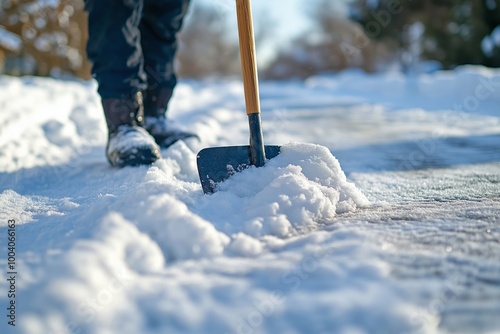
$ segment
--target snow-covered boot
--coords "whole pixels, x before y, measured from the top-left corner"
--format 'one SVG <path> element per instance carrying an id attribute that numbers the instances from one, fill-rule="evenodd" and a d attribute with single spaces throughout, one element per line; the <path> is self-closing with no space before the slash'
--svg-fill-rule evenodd
<path id="1" fill-rule="evenodd" d="M 184 140 L 190 138 L 199 138 L 196 134 L 185 130 L 180 127 L 171 120 L 166 117 L 166 112 L 169 101 L 172 95 L 172 90 L 163 88 L 147 92 L 144 102 L 144 127 L 153 137 L 158 145 L 163 148 L 167 148 L 180 140 Z"/>
<path id="2" fill-rule="evenodd" d="M 140 92 L 137 95 L 129 99 L 102 99 L 103 107 L 108 127 L 109 136 L 106 151 L 106 155 L 109 162 L 112 166 L 119 167 L 143 165 L 147 165 L 152 163 L 161 158 L 160 149 L 151 136 L 142 126 L 142 98 Z"/>

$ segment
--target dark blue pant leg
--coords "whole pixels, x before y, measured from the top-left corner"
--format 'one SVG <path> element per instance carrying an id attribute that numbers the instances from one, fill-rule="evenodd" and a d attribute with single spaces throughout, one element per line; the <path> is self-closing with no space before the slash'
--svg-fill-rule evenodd
<path id="1" fill-rule="evenodd" d="M 190 0 L 145 0 L 145 4 L 143 12 L 143 17 L 140 26 L 141 38 L 141 43 L 144 56 L 144 68 L 147 75 L 148 88 L 145 92 L 144 107 L 144 112 L 146 116 L 154 116 L 165 113 L 167 105 L 177 81 L 174 69 L 174 60 L 177 47 L 177 35 L 182 25 L 183 19 L 187 11 Z"/>
<path id="2" fill-rule="evenodd" d="M 85 7 L 89 14 L 89 38 L 87 48 L 88 57 L 93 63 L 92 72 L 99 85 L 98 90 L 103 99 L 116 98 L 126 98 L 146 88 L 146 77 L 143 66 L 144 60 L 141 45 L 141 36 L 139 28 L 142 16 L 144 0 L 85 0 Z"/>

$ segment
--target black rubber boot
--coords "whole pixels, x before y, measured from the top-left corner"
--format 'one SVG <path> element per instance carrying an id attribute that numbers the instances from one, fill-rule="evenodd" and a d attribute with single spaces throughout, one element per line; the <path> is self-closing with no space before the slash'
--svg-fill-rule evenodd
<path id="1" fill-rule="evenodd" d="M 172 95 L 172 89 L 161 88 L 159 89 L 151 90 L 146 93 L 144 104 L 144 127 L 153 137 L 158 145 L 162 148 L 167 148 L 180 140 L 184 140 L 190 138 L 199 138 L 196 134 L 182 129 L 172 121 L 166 117 L 166 112 L 169 101 Z"/>
<path id="2" fill-rule="evenodd" d="M 143 165 L 148 165 L 161 158 L 160 149 L 153 138 L 149 134 L 142 126 L 143 119 L 142 112 L 142 96 L 139 92 L 138 94 L 128 99 L 104 99 L 102 102 L 108 128 L 108 142 L 106 150 L 106 155 L 110 164 L 115 167 L 121 167 Z"/>

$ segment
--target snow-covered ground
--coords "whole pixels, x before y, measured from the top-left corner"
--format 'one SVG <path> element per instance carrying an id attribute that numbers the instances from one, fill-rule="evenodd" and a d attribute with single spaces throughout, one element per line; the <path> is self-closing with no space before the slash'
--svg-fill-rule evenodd
<path id="1" fill-rule="evenodd" d="M 395 74 L 369 76 L 355 72 L 312 78 L 305 82 L 263 83 L 261 89 L 266 143 L 284 145 L 283 153 L 260 169 L 252 168 L 232 177 L 212 196 L 203 195 L 197 176 L 196 154 L 202 147 L 245 144 L 248 138 L 241 83 L 228 81 L 180 82 L 171 105 L 171 115 L 180 123 L 200 134 L 201 142 L 179 143 L 164 153 L 164 159 L 149 167 L 111 169 L 104 158 L 105 126 L 94 84 L 46 79 L 0 77 L 0 280 L 1 333 L 352 333 L 500 333 L 500 71 L 465 66 L 453 72 L 438 72 L 430 76 L 408 78 Z M 15 299 L 8 297 L 8 220 L 15 220 Z M 7 325 L 10 299 L 16 301 L 16 327 Z"/>

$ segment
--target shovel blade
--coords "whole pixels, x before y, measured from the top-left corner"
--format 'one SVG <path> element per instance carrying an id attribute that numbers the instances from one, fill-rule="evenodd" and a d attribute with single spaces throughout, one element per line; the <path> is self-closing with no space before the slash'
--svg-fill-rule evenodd
<path id="1" fill-rule="evenodd" d="M 205 194 L 210 194 L 215 192 L 218 183 L 222 182 L 229 178 L 232 175 L 242 170 L 247 168 L 251 165 L 250 158 L 250 146 L 231 146 L 229 147 L 217 147 L 204 149 L 198 153 L 197 160 L 198 170 L 202 187 Z M 265 146 L 266 159 L 271 159 L 277 156 L 280 152 L 280 146 Z"/>

